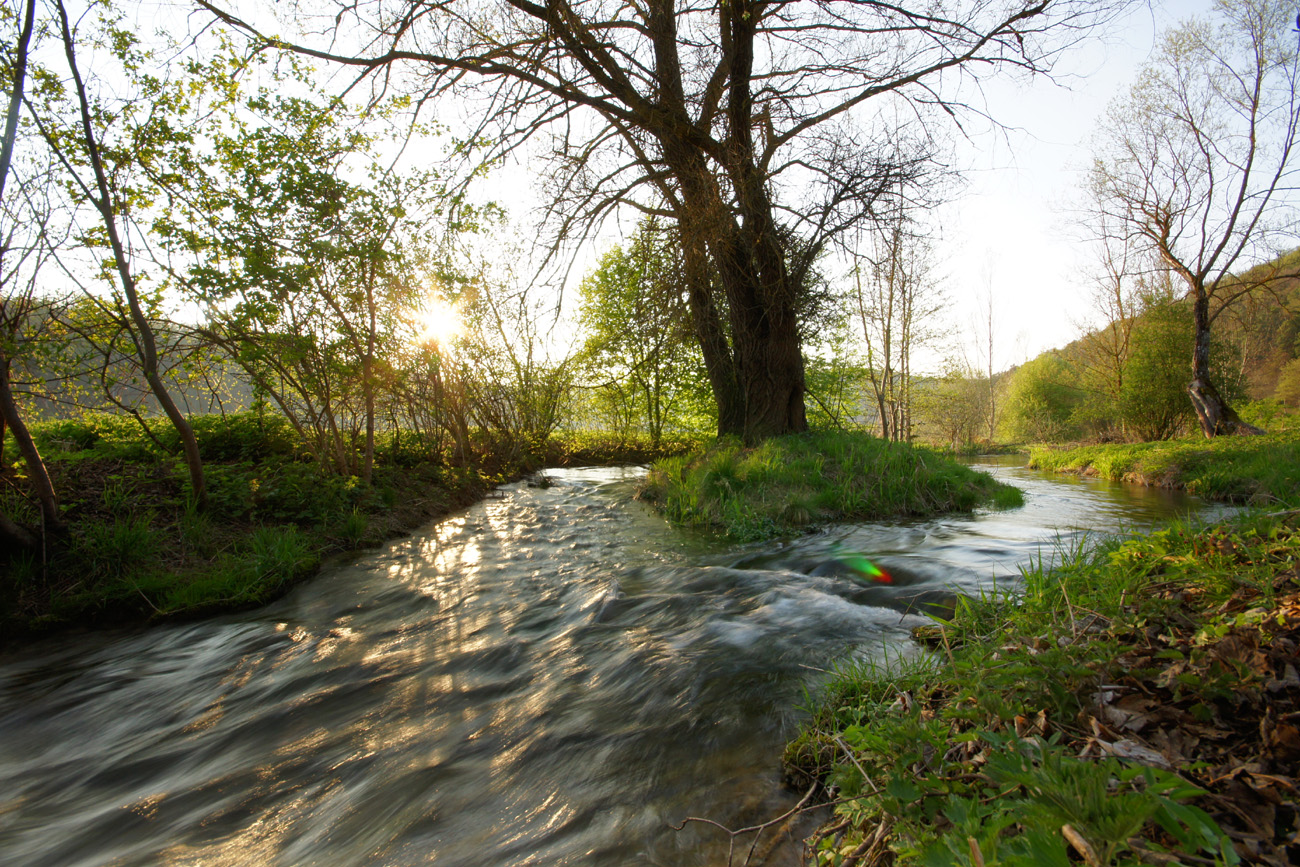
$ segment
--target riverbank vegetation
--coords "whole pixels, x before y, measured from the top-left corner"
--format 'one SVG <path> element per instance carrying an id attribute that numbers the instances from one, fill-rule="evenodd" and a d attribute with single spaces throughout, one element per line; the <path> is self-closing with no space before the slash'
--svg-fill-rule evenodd
<path id="1" fill-rule="evenodd" d="M 816 779 L 832 788 L 835 815 L 812 842 L 819 865 L 1061 865 L 1295 863 L 1300 856 L 1296 767 L 1300 757 L 1300 683 L 1295 662 L 1300 645 L 1300 512 L 1250 514 L 1217 527 L 1178 526 L 1069 553 L 1058 566 L 1044 562 L 1026 572 L 1018 593 L 963 601 L 951 622 L 918 631 L 931 652 L 881 663 L 846 662 L 824 687 L 805 730 L 785 751 L 787 773 L 802 791 Z"/>
<path id="2" fill-rule="evenodd" d="M 840 431 L 816 431 L 770 439 L 753 448 L 726 439 L 705 451 L 659 461 L 653 466 L 641 493 L 672 519 L 681 523 L 719 528 L 737 540 L 750 541 L 803 531 L 811 525 L 833 521 L 864 520 L 972 509 L 987 502 L 1006 508 L 1023 504 L 1019 490 L 928 450 L 863 434 Z"/>
<path id="3" fill-rule="evenodd" d="M 1050 471 L 1078 473 L 1150 486 L 1180 488 L 1211 499 L 1257 505 L 1300 506 L 1300 430 L 1285 430 L 1263 436 L 1206 439 L 1201 437 L 1134 443 L 1032 448 L 1029 466 Z"/>
<path id="4" fill-rule="evenodd" d="M 648 436 L 606 435 L 591 432 L 552 436 L 537 449 L 521 452 L 508 464 L 484 441 L 468 463 L 457 465 L 424 449 L 421 441 L 388 434 L 378 439 L 370 482 L 319 464 L 286 419 L 274 413 L 245 412 L 222 416 L 196 416 L 191 419 L 207 475 L 208 505 L 199 510 L 191 494 L 188 475 L 165 434 L 156 441 L 145 436 L 134 419 L 102 414 L 36 424 L 32 429 L 51 479 L 61 496 L 60 513 L 66 529 L 49 535 L 40 550 L 8 551 L 0 561 L 0 634 L 10 641 L 72 626 L 122 625 L 248 609 L 269 601 L 315 571 L 325 557 L 372 545 L 475 501 L 495 485 L 543 467 L 644 462 L 699 445 L 699 439 L 667 437 L 652 445 Z M 40 522 L 25 494 L 27 482 L 19 464 L 5 467 L 0 502 L 17 520 Z M 3 453 L 14 454 L 11 439 Z"/>

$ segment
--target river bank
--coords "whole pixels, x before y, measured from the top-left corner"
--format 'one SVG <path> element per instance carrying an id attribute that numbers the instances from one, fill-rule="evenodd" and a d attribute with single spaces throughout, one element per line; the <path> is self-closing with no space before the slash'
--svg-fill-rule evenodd
<path id="1" fill-rule="evenodd" d="M 1184 439 L 1140 443 L 1075 446 L 1037 446 L 1030 449 L 1029 466 L 1051 471 L 1077 473 L 1141 485 L 1181 489 L 1211 499 L 1254 505 L 1283 504 L 1300 505 L 1300 430 L 1281 430 L 1258 437 L 1220 437 L 1208 440 L 1198 434 Z"/>
<path id="2" fill-rule="evenodd" d="M 698 439 L 678 438 L 652 445 L 647 438 L 619 437 L 593 432 L 551 436 L 541 447 L 504 458 L 485 450 L 467 466 L 456 466 L 419 444 L 383 441 L 370 483 L 313 462 L 290 427 L 281 418 L 243 413 L 194 419 L 209 485 L 209 508 L 200 513 L 189 499 L 186 468 L 164 445 L 149 440 L 132 420 L 100 416 L 37 425 L 34 430 L 60 499 L 67 532 L 50 536 L 44 551 L 0 556 L 0 645 L 10 645 L 62 630 L 107 628 L 200 617 L 257 608 L 317 573 L 326 559 L 376 545 L 478 501 L 497 485 L 524 477 L 542 466 L 642 463 L 698 446 Z M 7 514 L 40 526 L 24 489 L 23 464 L 0 461 L 0 491 Z M 17 457 L 11 442 L 4 455 Z"/>
<path id="3" fill-rule="evenodd" d="M 0 860 L 15 867 L 246 860 L 366 864 L 423 863 L 432 855 L 450 865 L 535 861 L 613 867 L 660 864 L 711 867 L 725 862 L 730 840 L 718 827 L 688 816 L 742 829 L 790 810 L 800 798 L 783 787 L 778 759 L 824 670 L 847 652 L 878 660 L 915 652 L 909 630 L 927 619 L 908 613 L 907 597 L 953 587 L 974 598 L 1002 586 L 1057 533 L 1155 526 L 1203 505 L 1177 493 L 1042 473 L 992 461 L 979 467 L 1026 491 L 1025 508 L 833 525 L 770 543 L 737 544 L 712 533 L 674 527 L 631 498 L 642 472 L 611 469 L 548 471 L 548 484 L 510 483 L 451 517 L 332 564 L 276 601 L 252 611 L 129 630 L 59 636 L 0 657 L 0 813 L 7 816 Z M 838 548 L 869 553 L 894 582 L 868 585 L 814 569 Z M 795 867 L 802 847 L 796 842 L 774 849 L 767 867 Z M 777 829 L 769 828 L 758 849 L 767 850 Z M 737 842 L 737 864 L 751 841 Z"/>
<path id="4" fill-rule="evenodd" d="M 785 751 L 787 774 L 800 790 L 816 779 L 832 787 L 835 816 L 812 841 L 817 863 L 829 865 L 1026 863 L 1031 864 L 1226 863 L 1291 864 L 1300 861 L 1295 769 L 1300 756 L 1300 682 L 1295 663 L 1300 637 L 1300 511 L 1251 512 L 1208 526 L 1180 524 L 1070 553 L 1056 568 L 1043 564 L 1024 573 L 1023 588 L 1013 601 L 986 595 L 961 602 L 951 622 L 916 632 L 932 653 L 899 664 L 846 666 L 830 680 L 804 732 Z M 1132 478 L 1135 462 L 1171 485 L 1226 496 L 1295 504 L 1291 436 L 1097 448 L 1067 453 L 1105 478 Z"/>

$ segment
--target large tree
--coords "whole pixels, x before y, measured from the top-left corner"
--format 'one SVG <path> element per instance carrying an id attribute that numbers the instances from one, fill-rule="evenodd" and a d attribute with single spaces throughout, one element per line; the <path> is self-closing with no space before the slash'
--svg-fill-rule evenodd
<path id="1" fill-rule="evenodd" d="M 471 98 L 478 128 L 465 138 L 469 150 L 488 160 L 513 152 L 545 131 L 550 137 L 553 223 L 562 235 L 582 235 L 625 204 L 675 220 L 682 242 L 690 311 L 719 411 L 719 430 L 753 440 L 806 427 L 799 301 L 812 261 L 834 237 L 871 219 L 880 204 L 926 172 L 934 148 L 930 121 L 960 107 L 963 80 L 1000 67 L 1044 72 L 1057 53 L 1118 3 L 1107 0 L 942 0 L 909 7 L 891 3 L 652 0 L 641 5 L 605 0 L 445 0 L 432 4 L 407 0 L 340 0 L 321 11 L 332 36 L 318 43 L 266 36 L 213 0 L 198 2 L 262 43 L 357 67 L 383 86 L 406 85 L 424 97 L 455 95 Z"/>
<path id="2" fill-rule="evenodd" d="M 1282 275 L 1258 270 L 1250 281 L 1232 276 L 1236 269 L 1275 257 L 1275 243 L 1294 245 L 1294 207 L 1289 195 L 1295 181 L 1300 105 L 1296 90 L 1300 59 L 1293 25 L 1295 6 L 1276 0 L 1218 0 L 1214 21 L 1191 20 L 1170 31 L 1126 98 L 1112 105 L 1091 178 L 1098 223 L 1111 238 L 1132 239 L 1156 254 L 1185 284 L 1192 306 L 1194 336 L 1189 393 L 1204 435 L 1259 431 L 1239 418 L 1215 385 L 1210 368 L 1211 328 L 1215 319 L 1236 299 Z"/>

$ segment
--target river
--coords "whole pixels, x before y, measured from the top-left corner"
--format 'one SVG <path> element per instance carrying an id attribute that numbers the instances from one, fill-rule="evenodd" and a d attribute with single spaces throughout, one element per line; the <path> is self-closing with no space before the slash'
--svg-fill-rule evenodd
<path id="1" fill-rule="evenodd" d="M 690 815 L 737 827 L 771 818 L 798 800 L 780 786 L 780 748 L 797 727 L 807 694 L 839 659 L 913 652 L 908 631 L 926 620 L 915 609 L 951 588 L 967 593 L 1012 586 L 1022 564 L 1078 543 L 1081 535 L 1140 529 L 1211 507 L 1180 494 L 1030 471 L 1008 462 L 980 464 L 1027 493 L 1023 509 L 839 527 L 765 546 L 731 546 L 702 533 L 677 531 L 631 497 L 639 470 L 550 470 L 548 486 L 514 484 L 450 519 L 325 570 L 278 603 L 248 614 L 129 632 L 60 637 L 0 658 L 0 863 L 8 867 L 224 865 L 704 865 L 725 860 L 726 835 L 706 822 L 671 828 Z M 865 554 L 893 577 L 893 584 L 864 586 L 824 567 L 844 551 Z M 799 853 L 787 846 L 770 863 L 791 863 Z"/>

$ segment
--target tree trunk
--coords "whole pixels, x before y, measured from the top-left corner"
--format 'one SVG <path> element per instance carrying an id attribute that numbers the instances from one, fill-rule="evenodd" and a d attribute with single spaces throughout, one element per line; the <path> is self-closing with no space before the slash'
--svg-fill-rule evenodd
<path id="1" fill-rule="evenodd" d="M 772 436 L 807 430 L 804 366 L 795 305 L 801 290 L 786 265 L 786 250 L 776 227 L 764 175 L 756 163 L 752 128 L 753 100 L 751 92 L 756 16 L 724 4 L 719 10 L 724 42 L 731 46 L 726 111 L 731 121 L 723 159 L 734 202 L 724 199 L 719 179 L 710 167 L 684 103 L 672 15 L 652 14 L 657 69 L 667 113 L 676 119 L 655 131 L 672 175 L 680 184 L 672 193 L 683 250 L 689 305 L 718 410 L 718 435 L 735 435 L 750 445 Z M 716 277 L 726 308 L 724 312 L 714 294 Z"/>
<path id="2" fill-rule="evenodd" d="M 1257 435 L 1265 433 L 1262 429 L 1244 422 L 1220 395 L 1211 378 L 1209 366 L 1211 335 L 1208 311 L 1208 296 L 1202 287 L 1196 287 L 1193 306 L 1195 333 L 1192 364 L 1192 379 L 1188 389 L 1202 432 L 1208 438 L 1223 435 Z"/>
<path id="3" fill-rule="evenodd" d="M 12 392 L 8 360 L 0 357 L 0 414 L 13 436 L 19 452 L 27 466 L 30 479 L 39 504 L 45 529 L 54 532 L 62 531 L 65 527 L 60 515 L 58 501 L 52 482 L 34 441 L 20 414 Z"/>
<path id="4" fill-rule="evenodd" d="M 39 549 L 39 539 L 24 527 L 18 524 L 0 512 L 0 542 L 5 543 L 5 547 L 33 551 Z"/>
<path id="5" fill-rule="evenodd" d="M 167 390 L 159 375 L 157 349 L 154 333 L 141 307 L 136 286 L 118 230 L 112 196 L 92 123 L 88 96 L 75 59 L 75 46 L 66 8 L 61 0 L 57 4 L 65 50 L 80 107 L 83 140 L 95 177 L 98 197 L 90 196 L 100 215 L 109 239 L 117 270 L 128 305 L 143 374 L 155 398 L 176 430 L 181 441 L 197 509 L 203 510 L 207 503 L 205 478 L 196 438 L 191 427 Z"/>
<path id="6" fill-rule="evenodd" d="M 716 194 L 716 186 L 698 174 L 699 183 L 684 187 L 685 213 L 679 215 L 689 306 L 718 410 L 718 434 L 737 436 L 750 445 L 769 437 L 807 430 L 804 366 L 795 303 L 800 287 L 792 286 L 779 237 L 760 197 L 753 213 L 747 213 L 741 227 Z M 714 278 L 721 284 L 729 328 L 724 328 L 714 291 Z"/>
<path id="7" fill-rule="evenodd" d="M 362 477 L 367 486 L 372 482 L 375 447 L 375 411 L 374 362 L 377 328 L 377 318 L 374 297 L 374 265 L 370 264 L 366 287 L 366 299 L 368 318 L 367 340 L 363 365 L 363 381 L 366 421 L 363 470 Z"/>
<path id="8" fill-rule="evenodd" d="M 683 268 L 692 323 L 702 354 L 718 413 L 718 436 L 739 435 L 743 429 L 744 409 L 736 374 L 736 366 L 712 292 L 712 275 L 704 242 L 694 221 L 685 214 L 679 225 L 684 256 Z"/>
<path id="9" fill-rule="evenodd" d="M 748 337 L 736 340 L 737 377 L 743 401 L 743 420 L 739 431 L 726 431 L 739 434 L 745 443 L 753 444 L 769 437 L 808 430 L 804 401 L 805 383 L 803 360 L 797 325 L 792 309 L 783 316 L 774 314 L 778 311 L 750 309 L 746 313 Z"/>

